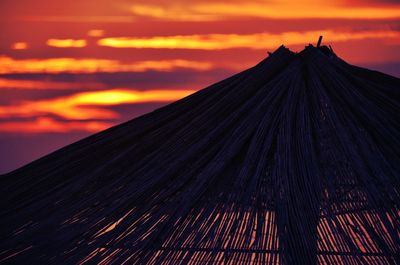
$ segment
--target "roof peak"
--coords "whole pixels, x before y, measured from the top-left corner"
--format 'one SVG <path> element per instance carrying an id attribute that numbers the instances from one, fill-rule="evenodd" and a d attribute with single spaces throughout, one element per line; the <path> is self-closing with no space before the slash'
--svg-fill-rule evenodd
<path id="1" fill-rule="evenodd" d="M 304 49 L 299 52 L 294 52 L 282 44 L 280 47 L 273 52 L 268 52 L 269 57 L 274 56 L 272 57 L 280 56 L 284 54 L 288 54 L 289 53 L 295 55 L 301 55 L 313 53 L 317 51 L 320 53 L 324 54 L 325 56 L 332 57 L 337 57 L 331 45 L 321 45 L 322 40 L 322 36 L 320 36 L 316 46 L 312 45 L 311 43 L 307 45 Z"/>

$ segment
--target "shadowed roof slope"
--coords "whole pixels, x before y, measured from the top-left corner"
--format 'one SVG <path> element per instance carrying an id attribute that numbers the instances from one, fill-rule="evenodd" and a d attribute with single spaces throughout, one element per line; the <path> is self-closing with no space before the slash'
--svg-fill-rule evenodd
<path id="1" fill-rule="evenodd" d="M 325 46 L 317 48 L 310 45 L 299 53 L 293 53 L 283 46 L 255 66 L 176 102 L 142 116 L 79 141 L 8 174 L 0 176 L 0 263 L 21 264 L 192 264 L 400 264 L 399 230 L 400 180 L 400 79 L 347 64 Z"/>

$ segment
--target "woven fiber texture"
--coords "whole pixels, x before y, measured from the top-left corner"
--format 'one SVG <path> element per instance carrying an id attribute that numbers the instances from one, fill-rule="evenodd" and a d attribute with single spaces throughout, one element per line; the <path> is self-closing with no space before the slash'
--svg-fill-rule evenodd
<path id="1" fill-rule="evenodd" d="M 282 46 L 257 65 L 178 101 L 147 114 L 74 143 L 8 174 L 0 176 L 0 264 L 193 264 L 400 264 L 400 79 L 347 64 L 329 48 L 309 46 L 299 53 L 294 53 Z"/>

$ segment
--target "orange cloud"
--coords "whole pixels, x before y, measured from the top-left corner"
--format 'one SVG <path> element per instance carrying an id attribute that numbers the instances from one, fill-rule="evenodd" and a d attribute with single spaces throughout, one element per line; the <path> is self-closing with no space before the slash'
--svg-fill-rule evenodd
<path id="1" fill-rule="evenodd" d="M 114 124 L 106 122 L 88 121 L 59 121 L 46 117 L 39 117 L 33 121 L 29 121 L 7 122 L 0 123 L 0 132 L 13 133 L 53 133 L 55 132 L 60 133 L 76 131 L 85 132 L 95 132 L 103 130 L 108 128 L 114 125 Z"/>
<path id="2" fill-rule="evenodd" d="M 104 30 L 98 29 L 93 29 L 88 31 L 88 36 L 93 37 L 102 37 L 104 34 Z"/>
<path id="3" fill-rule="evenodd" d="M 23 21 L 34 22 L 55 22 L 78 23 L 131 23 L 137 21 L 133 16 L 129 15 L 117 16 L 118 15 L 95 16 L 91 14 L 88 14 L 84 16 L 78 15 L 46 15 L 34 16 L 30 15 L 20 16 L 16 16 L 17 20 Z"/>
<path id="4" fill-rule="evenodd" d="M 212 69 L 215 66 L 210 62 L 201 62 L 177 59 L 173 60 L 147 61 L 142 61 L 127 63 L 123 63 L 117 60 L 99 59 L 86 59 L 64 58 L 38 59 L 27 59 L 19 60 L 4 56 L 0 56 L 0 74 L 21 73 L 59 73 L 63 72 L 74 73 L 116 72 L 143 72 L 151 70 L 158 71 L 172 71 L 178 68 L 185 68 L 199 71 Z"/>
<path id="5" fill-rule="evenodd" d="M 86 47 L 87 43 L 86 40 L 80 39 L 76 40 L 72 39 L 48 39 L 46 43 L 48 46 L 60 48 L 79 48 Z"/>
<path id="6" fill-rule="evenodd" d="M 134 15 L 156 19 L 179 21 L 215 21 L 247 17 L 259 18 L 292 19 L 315 18 L 360 19 L 377 19 L 400 18 L 400 9 L 398 5 L 388 6 L 368 6 L 362 5 L 352 6 L 344 5 L 343 2 L 324 2 L 313 0 L 300 0 L 296 1 L 276 0 L 276 1 L 232 3 L 222 2 L 211 2 L 207 3 L 201 2 L 188 3 L 176 5 L 172 4 L 165 5 L 145 4 L 134 4 L 130 9 Z"/>
<path id="7" fill-rule="evenodd" d="M 237 34 L 215 34 L 193 35 L 161 36 L 142 38 L 116 37 L 118 38 L 103 38 L 98 41 L 98 45 L 117 48 L 155 48 L 178 49 L 191 49 L 214 50 L 218 50 L 236 48 L 265 49 L 272 49 L 276 48 L 282 44 L 291 45 L 307 44 L 310 40 L 314 40 L 318 36 L 322 34 L 328 42 L 340 42 L 352 40 L 373 39 L 400 39 L 400 32 L 392 30 L 376 30 L 352 32 L 342 32 L 330 30 L 320 30 L 318 31 L 294 32 L 285 32 L 277 34 L 267 33 L 261 33 L 241 35 Z"/>
<path id="8" fill-rule="evenodd" d="M 143 91 L 120 89 L 107 90 L 77 93 L 69 96 L 36 101 L 27 101 L 14 105 L 0 106 L 0 117 L 8 118 L 13 117 L 35 117 L 35 116 L 51 114 L 67 119 L 81 120 L 90 119 L 109 119 L 118 118 L 118 113 L 98 106 L 110 106 L 124 104 L 128 104 L 152 102 L 169 102 L 177 100 L 195 92 L 195 90 L 149 90 Z"/>
<path id="9" fill-rule="evenodd" d="M 17 43 L 13 43 L 11 47 L 12 49 L 17 50 L 24 50 L 28 48 L 28 44 L 25 42 L 15 42 Z"/>
<path id="10" fill-rule="evenodd" d="M 50 89 L 78 89 L 76 88 L 83 89 L 100 89 L 104 88 L 104 84 L 91 82 L 83 82 L 79 83 L 73 82 L 60 82 L 48 81 L 26 80 L 19 80 L 0 78 L 0 89 L 36 89 L 40 90 L 45 89 L 43 90 Z"/>

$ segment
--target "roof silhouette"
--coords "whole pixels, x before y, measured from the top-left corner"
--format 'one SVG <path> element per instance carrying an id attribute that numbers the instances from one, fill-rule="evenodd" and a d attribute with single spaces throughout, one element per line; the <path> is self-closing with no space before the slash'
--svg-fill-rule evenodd
<path id="1" fill-rule="evenodd" d="M 399 228 L 400 182 L 400 79 L 387 75 L 347 64 L 326 46 L 316 47 L 309 45 L 302 52 L 294 53 L 282 46 L 257 65 L 189 96 L 152 112 L 79 141 L 10 173 L 0 177 L 0 263 L 11 264 L 400 264 Z"/>

